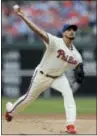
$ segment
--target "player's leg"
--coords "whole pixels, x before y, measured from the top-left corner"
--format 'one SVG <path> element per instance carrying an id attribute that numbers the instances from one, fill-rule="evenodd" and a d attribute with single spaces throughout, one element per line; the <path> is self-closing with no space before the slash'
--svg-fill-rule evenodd
<path id="1" fill-rule="evenodd" d="M 68 126 L 74 125 L 74 124 L 76 120 L 76 106 L 72 91 L 72 89 L 70 87 L 67 77 L 64 75 L 62 75 L 62 76 L 58 78 L 53 82 L 51 87 L 57 90 L 62 93 L 64 101 L 64 106 L 66 114 L 66 126 L 67 126 L 70 125 Z M 75 133 L 77 131 L 73 129 Z"/>
<path id="2" fill-rule="evenodd" d="M 36 99 L 40 94 L 48 88 L 49 88 L 49 87 L 53 81 L 53 79 L 45 77 L 46 76 L 41 75 L 41 73 L 36 71 L 31 81 L 30 87 L 29 88 L 26 94 L 21 97 L 15 102 L 13 104 L 9 103 L 7 103 L 6 108 L 7 114 L 6 116 L 10 115 L 11 116 L 15 115 L 22 109 L 23 109 Z M 6 118 L 7 120 L 7 117 Z"/>

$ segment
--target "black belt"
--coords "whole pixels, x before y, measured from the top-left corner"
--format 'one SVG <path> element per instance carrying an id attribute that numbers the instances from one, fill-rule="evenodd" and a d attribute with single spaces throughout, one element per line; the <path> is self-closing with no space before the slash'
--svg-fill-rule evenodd
<path id="1" fill-rule="evenodd" d="M 45 75 L 45 73 L 42 71 L 39 72 L 42 74 L 44 74 L 46 77 L 49 77 L 54 79 L 58 77 L 59 76 L 54 76 L 46 74 L 46 75 Z"/>

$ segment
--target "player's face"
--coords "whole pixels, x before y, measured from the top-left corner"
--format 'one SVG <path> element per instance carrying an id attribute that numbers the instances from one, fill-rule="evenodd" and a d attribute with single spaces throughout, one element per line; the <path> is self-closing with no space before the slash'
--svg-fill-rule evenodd
<path id="1" fill-rule="evenodd" d="M 75 30 L 72 29 L 74 28 L 70 28 L 64 32 L 63 33 L 63 39 L 65 37 L 71 40 L 74 40 L 75 38 L 75 34 L 76 34 Z"/>

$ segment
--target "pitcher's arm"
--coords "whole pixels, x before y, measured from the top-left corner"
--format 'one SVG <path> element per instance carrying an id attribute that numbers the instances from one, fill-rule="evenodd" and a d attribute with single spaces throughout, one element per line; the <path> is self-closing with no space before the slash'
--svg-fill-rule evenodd
<path id="1" fill-rule="evenodd" d="M 24 19 L 24 22 L 28 25 L 31 30 L 32 30 L 38 35 L 47 43 L 49 43 L 49 39 L 47 33 L 43 30 L 41 29 L 31 21 L 25 16 L 23 12 L 17 4 L 16 6 L 15 4 L 14 9 L 17 14 L 17 16 L 18 14 L 23 21 Z"/>

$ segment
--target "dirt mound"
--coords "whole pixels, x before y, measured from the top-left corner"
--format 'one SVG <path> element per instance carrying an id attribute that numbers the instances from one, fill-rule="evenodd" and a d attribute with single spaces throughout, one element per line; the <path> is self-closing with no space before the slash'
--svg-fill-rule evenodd
<path id="1" fill-rule="evenodd" d="M 3 117 L 2 120 L 2 134 L 5 135 L 9 134 L 13 135 L 13 134 L 17 135 L 21 135 L 21 134 L 25 136 L 27 136 L 27 134 L 36 134 L 34 135 L 39 134 L 37 135 L 42 134 L 40 135 L 45 134 L 43 135 L 49 134 L 53 135 L 53 134 L 58 136 L 58 134 L 65 134 L 65 122 L 64 118 L 58 118 L 58 120 L 56 116 L 56 119 L 52 117 L 53 118 L 49 117 L 44 116 L 46 117 L 44 118 L 37 116 L 36 117 L 30 116 L 24 115 L 26 116 L 18 117 L 14 118 L 12 122 L 6 122 L 6 121 Z M 96 134 L 96 121 L 93 117 L 93 119 L 88 119 L 82 118 L 76 121 L 76 127 L 78 131 L 78 134 Z"/>

